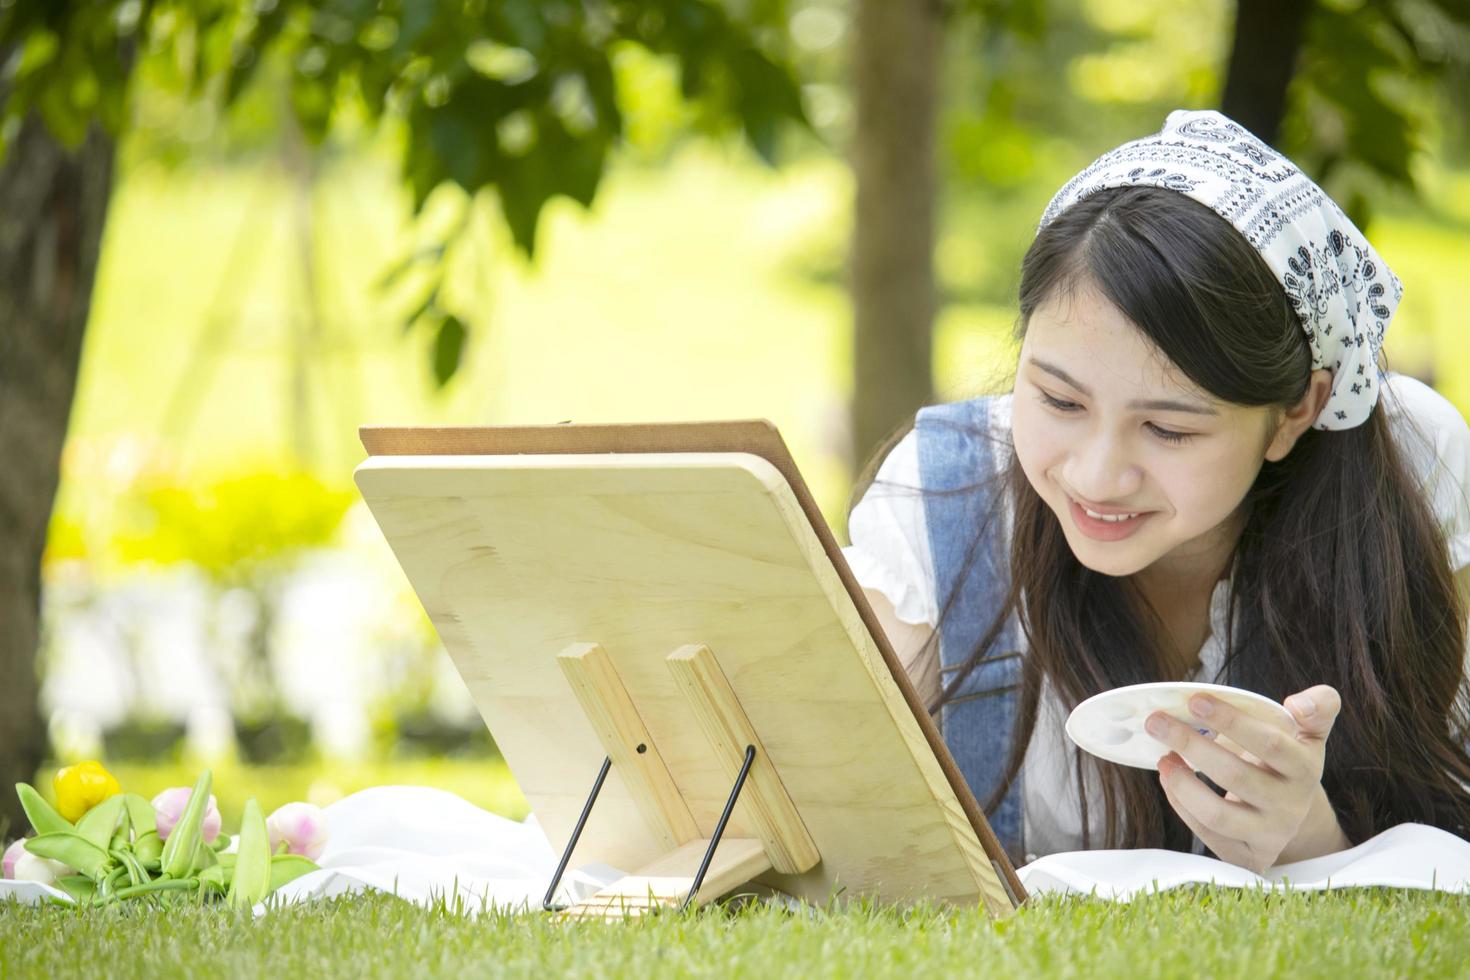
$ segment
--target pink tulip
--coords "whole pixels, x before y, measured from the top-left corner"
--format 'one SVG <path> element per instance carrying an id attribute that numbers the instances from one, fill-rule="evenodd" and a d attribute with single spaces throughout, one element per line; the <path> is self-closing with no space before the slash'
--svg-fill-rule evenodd
<path id="1" fill-rule="evenodd" d="M 13 867 L 13 877 L 18 880 L 33 881 L 48 885 L 55 885 L 59 878 L 74 874 L 73 870 L 66 865 L 56 861 L 39 857 L 26 850 L 16 857 Z"/>
<path id="2" fill-rule="evenodd" d="M 266 821 L 272 853 L 279 853 L 281 844 L 285 843 L 287 853 L 303 856 L 314 861 L 321 855 L 327 841 L 328 831 L 325 815 L 321 808 L 305 802 L 292 802 L 284 805 L 274 811 Z"/>
<path id="3" fill-rule="evenodd" d="M 24 846 L 24 839 L 18 839 L 5 850 L 3 856 L 3 879 L 16 879 L 15 863 L 22 854 L 28 853 Z"/>
<path id="4" fill-rule="evenodd" d="M 159 838 L 165 841 L 183 814 L 192 793 L 191 787 L 174 787 L 160 792 L 152 801 Z M 213 844 L 221 830 L 222 822 L 215 795 L 211 794 L 208 800 L 202 826 L 202 837 L 205 843 Z"/>

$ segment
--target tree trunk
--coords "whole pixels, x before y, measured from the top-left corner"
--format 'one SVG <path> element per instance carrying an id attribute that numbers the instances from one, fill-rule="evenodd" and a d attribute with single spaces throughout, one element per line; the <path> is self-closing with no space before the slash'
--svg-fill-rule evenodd
<path id="1" fill-rule="evenodd" d="M 41 560 L 56 491 L 111 184 L 115 142 L 94 126 L 81 146 L 71 152 L 58 143 L 35 115 L 20 127 L 0 168 L 0 544 L 0 757 L 0 823 L 9 823 L 12 836 L 27 825 L 11 787 L 17 781 L 34 779 L 46 749 L 46 733 L 37 702 Z"/>
<path id="2" fill-rule="evenodd" d="M 855 370 L 852 417 L 854 459 L 861 463 L 885 437 L 932 397 L 932 328 L 936 305 L 933 261 L 936 187 L 935 128 L 943 16 L 938 0 L 856 0 L 852 78 L 856 95 L 856 122 L 853 153 L 856 193 L 851 269 L 855 325 Z"/>
<path id="3" fill-rule="evenodd" d="M 1221 111 L 1244 126 L 1265 143 L 1275 146 L 1285 111 L 1287 88 L 1296 68 L 1296 64 L 1303 42 L 1307 19 L 1313 5 L 1312 0 L 1238 0 L 1233 39 L 1221 101 Z"/>

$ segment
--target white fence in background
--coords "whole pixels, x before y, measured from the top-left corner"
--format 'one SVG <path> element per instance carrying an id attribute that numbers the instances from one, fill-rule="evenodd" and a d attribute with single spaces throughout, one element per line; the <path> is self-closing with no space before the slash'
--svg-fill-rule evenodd
<path id="1" fill-rule="evenodd" d="M 224 590 L 194 565 L 140 566 L 122 576 L 98 582 L 84 565 L 53 568 L 43 593 L 42 703 L 56 751 L 69 757 L 96 754 L 106 731 L 133 717 L 183 725 L 189 753 L 208 759 L 234 750 L 235 684 L 250 652 L 252 635 L 261 612 L 261 597 L 242 588 Z M 302 554 L 290 571 L 264 585 L 272 611 L 265 645 L 279 705 L 309 722 L 315 748 L 331 758 L 358 759 L 371 749 L 370 710 L 424 692 L 432 712 L 449 722 L 471 724 L 478 718 L 466 690 L 442 649 L 422 625 L 422 611 L 368 514 L 360 506 L 349 513 L 338 546 Z"/>

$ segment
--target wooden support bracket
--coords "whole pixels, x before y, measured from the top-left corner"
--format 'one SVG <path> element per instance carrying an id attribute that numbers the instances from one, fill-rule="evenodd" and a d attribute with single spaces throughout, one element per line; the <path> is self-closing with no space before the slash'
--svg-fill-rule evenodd
<path id="1" fill-rule="evenodd" d="M 576 643 L 558 655 L 558 662 L 610 760 L 650 830 L 671 851 L 702 836 L 697 825 L 606 651 L 597 643 Z"/>
<path id="2" fill-rule="evenodd" d="M 682 904 L 692 884 L 696 870 L 709 843 L 709 839 L 697 839 L 685 844 L 565 910 L 564 916 L 570 918 L 614 918 L 640 915 L 659 908 L 676 908 Z M 772 868 L 761 840 L 725 837 L 719 843 L 695 901 L 706 895 L 712 899 L 725 894 Z"/>
<path id="3" fill-rule="evenodd" d="M 771 759 L 712 652 L 705 645 L 684 645 L 666 658 L 671 671 L 712 748 L 722 770 L 733 783 L 743 764 L 747 745 L 756 746 L 755 758 L 738 805 L 750 819 L 744 821 L 762 842 L 774 870 L 786 874 L 798 874 L 813 868 L 821 856 L 784 786 Z M 730 842 L 721 841 L 720 852 Z M 719 894 L 710 888 L 709 895 Z"/>
<path id="4" fill-rule="evenodd" d="M 558 654 L 558 662 L 608 756 L 652 832 L 670 848 L 667 853 L 565 910 L 564 918 L 638 916 L 654 909 L 681 906 L 689 895 L 711 839 L 703 836 L 606 651 L 596 643 L 577 643 Z M 739 794 L 732 805 L 743 808 L 756 838 L 719 837 L 695 901 L 714 899 L 770 870 L 799 874 L 815 866 L 821 858 L 741 704 L 708 647 L 691 644 L 672 653 L 666 660 L 720 766 Z M 748 745 L 756 749 L 742 783 L 740 779 Z M 725 818 L 714 832 L 719 836 Z"/>

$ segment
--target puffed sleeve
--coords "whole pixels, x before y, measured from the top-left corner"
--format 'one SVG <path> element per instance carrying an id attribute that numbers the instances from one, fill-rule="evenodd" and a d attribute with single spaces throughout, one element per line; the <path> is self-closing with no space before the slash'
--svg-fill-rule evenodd
<path id="1" fill-rule="evenodd" d="M 842 551 L 860 585 L 884 594 L 893 606 L 898 619 L 907 624 L 935 626 L 937 622 L 936 588 L 920 485 L 917 434 L 911 430 L 893 448 L 881 463 L 874 481 L 849 516 L 848 529 L 852 544 Z"/>
<path id="2" fill-rule="evenodd" d="M 1416 379 L 1402 375 L 1390 375 L 1385 404 L 1395 436 L 1425 491 L 1426 497 L 1446 537 L 1454 570 L 1470 566 L 1470 427 L 1457 408 L 1434 390 Z"/>

